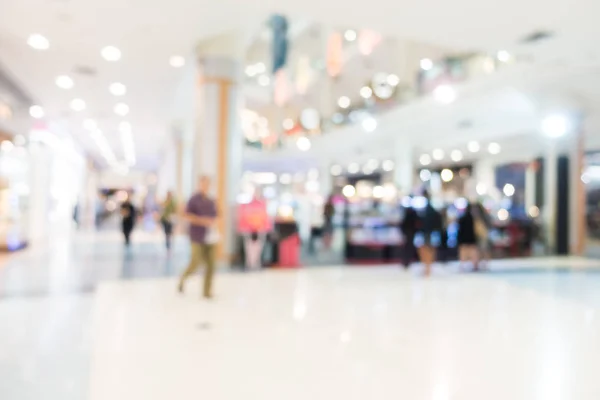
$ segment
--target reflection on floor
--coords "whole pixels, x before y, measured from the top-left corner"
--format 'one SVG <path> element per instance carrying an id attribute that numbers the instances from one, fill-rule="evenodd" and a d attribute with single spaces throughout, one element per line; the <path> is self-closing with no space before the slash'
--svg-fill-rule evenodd
<path id="1" fill-rule="evenodd" d="M 441 400 L 462 399 L 600 399 L 600 382 L 595 377 L 600 357 L 599 262 L 579 259 L 562 259 L 495 261 L 487 274 L 457 274 L 455 266 L 437 267 L 433 279 L 422 279 L 417 268 L 410 272 L 396 267 L 330 267 L 216 276 L 217 299 L 211 303 L 199 301 L 199 282 L 190 282 L 188 294 L 176 295 L 174 275 L 182 269 L 187 258 L 183 242 L 169 259 L 156 238 L 140 236 L 131 252 L 124 252 L 115 234 L 79 235 L 76 239 L 8 258 L 0 268 L 0 399 L 96 400 L 145 399 L 217 399 L 396 398 Z"/>
<path id="2" fill-rule="evenodd" d="M 107 232 L 102 234 L 86 233 L 77 234 L 76 239 L 68 238 L 53 241 L 44 246 L 16 254 L 6 259 L 0 271 L 0 297 L 19 297 L 26 296 L 35 297 L 71 293 L 85 293 L 93 291 L 98 282 L 106 280 L 175 276 L 185 267 L 188 257 L 187 247 L 182 239 L 177 241 L 172 256 L 167 255 L 159 236 L 138 232 L 131 248 L 126 250 L 121 244 L 121 236 L 116 232 Z"/>

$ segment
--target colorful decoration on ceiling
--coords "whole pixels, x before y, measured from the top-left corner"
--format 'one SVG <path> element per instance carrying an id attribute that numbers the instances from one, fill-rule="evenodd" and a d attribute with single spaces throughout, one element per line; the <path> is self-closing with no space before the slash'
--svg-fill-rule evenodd
<path id="1" fill-rule="evenodd" d="M 343 65 L 343 38 L 341 33 L 337 32 L 332 34 L 329 38 L 327 46 L 327 71 L 330 77 L 337 77 L 341 72 Z"/>
<path id="2" fill-rule="evenodd" d="M 275 74 L 286 65 L 288 53 L 288 40 L 287 36 L 288 32 L 288 21 L 286 17 L 282 15 L 276 14 L 271 17 L 270 23 L 273 35 L 273 74 Z"/>
<path id="3" fill-rule="evenodd" d="M 370 30 L 361 30 L 358 40 L 358 47 L 361 54 L 366 56 L 372 54 L 375 48 L 382 40 L 382 36 L 378 33 L 374 31 Z"/>

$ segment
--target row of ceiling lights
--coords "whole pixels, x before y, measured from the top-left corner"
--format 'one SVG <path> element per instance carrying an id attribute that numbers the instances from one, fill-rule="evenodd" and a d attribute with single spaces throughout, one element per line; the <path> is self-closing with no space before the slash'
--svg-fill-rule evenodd
<path id="1" fill-rule="evenodd" d="M 120 50 L 114 46 L 106 46 L 101 51 L 101 55 L 107 62 L 115 62 L 121 59 L 122 54 Z M 39 50 L 47 50 L 49 47 L 49 41 L 41 35 L 37 34 L 32 34 L 28 40 L 28 44 L 33 48 Z M 64 90 L 71 90 L 75 85 L 74 79 L 67 75 L 60 75 L 55 78 L 55 84 L 60 88 Z M 111 94 L 117 97 L 124 96 L 127 92 L 127 87 L 122 83 L 118 82 L 114 82 L 109 85 L 108 90 Z M 86 102 L 80 98 L 75 98 L 70 101 L 69 105 L 72 110 L 76 112 L 83 112 L 87 107 Z M 114 105 L 113 111 L 118 115 L 122 117 L 126 116 L 129 112 L 129 107 L 126 103 L 120 102 Z M 30 108 L 30 115 L 34 118 L 38 119 L 43 118 L 45 114 L 43 109 L 40 105 L 35 105 Z"/>
<path id="2" fill-rule="evenodd" d="M 115 166 L 117 162 L 116 158 L 106 139 L 102 133 L 98 128 L 96 121 L 88 118 L 84 120 L 83 127 L 90 132 L 91 137 L 99 148 L 102 155 L 110 165 Z M 131 166 L 135 164 L 135 152 L 131 126 L 128 122 L 122 122 L 119 126 L 127 165 Z M 50 43 L 48 39 L 42 35 L 38 34 L 31 34 L 27 42 L 29 46 L 37 50 L 46 50 L 50 48 Z M 103 59 L 109 62 L 116 62 L 120 60 L 122 56 L 121 50 L 114 46 L 107 46 L 102 49 L 100 53 Z M 64 90 L 71 90 L 75 85 L 74 79 L 67 75 L 59 75 L 55 80 L 55 84 L 60 88 Z M 108 90 L 111 94 L 117 97 L 124 96 L 127 92 L 127 88 L 122 82 L 114 82 L 109 85 Z M 84 111 L 87 107 L 86 102 L 80 98 L 74 98 L 69 104 L 71 109 L 76 112 Z M 129 113 L 130 109 L 126 103 L 120 102 L 113 107 L 113 112 L 119 116 L 124 117 Z M 32 105 L 29 111 L 32 118 L 39 119 L 43 118 L 45 114 L 43 107 L 39 105 Z M 185 58 L 181 56 L 171 56 L 169 61 L 170 65 L 175 68 L 179 68 L 185 66 Z"/>
<path id="3" fill-rule="evenodd" d="M 448 104 L 452 103 L 456 100 L 457 96 L 455 89 L 450 85 L 446 84 L 442 84 L 433 89 L 433 98 L 440 103 L 444 104 Z M 429 71 L 433 69 L 435 65 L 434 61 L 429 58 L 424 58 L 420 60 L 420 68 L 424 71 Z M 512 57 L 510 53 L 504 50 L 497 51 L 496 58 L 501 62 L 506 63 L 510 61 Z"/>
<path id="4" fill-rule="evenodd" d="M 377 129 L 377 125 L 378 125 L 377 121 L 373 116 L 367 115 L 362 119 L 361 124 L 362 128 L 367 132 L 373 132 Z M 301 136 L 296 140 L 296 144 L 299 150 L 304 151 L 309 151 L 312 146 L 311 142 L 309 138 L 305 136 Z"/>
<path id="5" fill-rule="evenodd" d="M 433 69 L 435 65 L 434 61 L 432 59 L 428 58 L 424 58 L 420 60 L 420 68 L 424 71 L 429 71 Z M 507 51 L 505 50 L 501 50 L 496 53 L 496 57 L 498 61 L 505 63 L 509 62 L 512 58 L 511 54 Z"/>
<path id="6" fill-rule="evenodd" d="M 444 150 L 439 148 L 434 150 L 431 154 L 426 153 L 421 155 L 419 159 L 421 165 L 425 166 L 429 165 L 434 161 L 440 161 L 444 160 L 445 156 Z M 501 151 L 501 147 L 497 142 L 488 143 L 487 150 L 491 155 L 498 155 Z M 464 156 L 463 151 L 456 149 L 450 153 L 450 159 L 454 162 L 459 162 L 463 160 Z M 481 149 L 481 145 L 476 141 L 472 141 L 468 143 L 467 148 L 470 153 L 478 153 Z"/>
<path id="7" fill-rule="evenodd" d="M 31 34 L 28 39 L 27 42 L 29 46 L 37 50 L 48 50 L 50 47 L 50 43 L 48 39 L 44 36 L 40 34 Z M 101 56 L 107 61 L 114 62 L 120 60 L 122 56 L 121 50 L 114 46 L 105 46 L 101 51 Z M 176 68 L 180 68 L 185 66 L 186 61 L 184 57 L 179 55 L 174 55 L 169 58 L 169 63 L 172 67 Z"/>
<path id="8" fill-rule="evenodd" d="M 385 100 L 389 98 L 394 88 L 397 87 L 400 82 L 400 78 L 394 74 L 390 74 L 378 73 L 373 79 L 372 86 L 364 86 L 358 91 L 361 97 L 366 100 L 371 98 L 375 94 L 376 96 Z M 351 99 L 347 96 L 342 96 L 338 98 L 337 104 L 342 109 L 348 109 L 351 105 Z M 387 86 L 384 91 L 378 89 L 383 86 Z"/>
<path id="9" fill-rule="evenodd" d="M 90 132 L 91 137 L 96 143 L 100 150 L 101 154 L 111 166 L 117 165 L 117 160 L 105 137 L 99 129 L 95 120 L 88 118 L 83 121 L 83 127 Z M 134 145 L 131 126 L 128 122 L 124 121 L 119 124 L 119 130 L 124 150 L 125 159 L 128 166 L 134 165 L 136 161 Z M 50 43 L 48 39 L 40 34 L 31 34 L 27 41 L 28 45 L 34 49 L 43 51 L 50 49 Z M 109 62 L 116 62 L 120 60 L 122 56 L 121 50 L 114 46 L 106 46 L 99 51 L 103 59 Z M 64 90 L 71 90 L 75 85 L 74 79 L 67 75 L 59 75 L 55 80 L 55 84 L 60 88 Z M 127 86 L 120 82 L 113 82 L 108 86 L 108 91 L 116 97 L 124 96 L 127 92 Z M 124 117 L 129 114 L 130 109 L 128 105 L 122 101 L 114 105 L 113 111 L 117 116 Z M 83 112 L 87 107 L 86 102 L 80 98 L 75 98 L 70 101 L 69 105 L 72 110 L 76 112 Z M 45 115 L 44 109 L 39 105 L 32 105 L 29 110 L 30 116 L 36 119 L 42 119 Z M 178 55 L 170 56 L 169 63 L 173 68 L 182 68 L 185 64 L 185 58 Z"/>
<path id="10" fill-rule="evenodd" d="M 382 162 L 375 159 L 372 159 L 367 162 L 361 167 L 359 163 L 352 163 L 347 166 L 346 171 L 350 174 L 357 174 L 361 172 L 367 175 L 374 173 L 376 170 L 380 169 L 384 171 L 389 172 L 394 169 L 394 162 L 390 160 L 386 160 Z M 336 164 L 331 166 L 330 173 L 334 176 L 340 176 L 344 171 L 344 167 Z"/>

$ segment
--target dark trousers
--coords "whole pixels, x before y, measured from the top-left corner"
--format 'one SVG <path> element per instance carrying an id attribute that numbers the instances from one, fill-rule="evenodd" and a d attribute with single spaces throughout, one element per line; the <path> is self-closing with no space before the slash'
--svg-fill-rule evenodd
<path id="1" fill-rule="evenodd" d="M 165 219 L 162 219 L 161 221 L 163 228 L 165 236 L 165 244 L 167 249 L 171 248 L 172 235 L 173 231 L 173 223 Z"/>
<path id="2" fill-rule="evenodd" d="M 130 245 L 131 235 L 131 234 L 133 230 L 133 223 L 125 222 L 123 222 L 122 229 L 122 231 L 124 235 L 125 240 L 125 244 L 128 246 Z"/>

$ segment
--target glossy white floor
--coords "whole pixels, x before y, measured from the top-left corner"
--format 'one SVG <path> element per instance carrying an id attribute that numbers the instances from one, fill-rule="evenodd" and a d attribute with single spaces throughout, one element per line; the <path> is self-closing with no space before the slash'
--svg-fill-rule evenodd
<path id="1" fill-rule="evenodd" d="M 135 248 L 128 257 L 113 239 L 96 238 L 100 245 L 81 243 L 53 259 L 53 249 L 45 259 L 40 253 L 21 254 L 0 268 L 0 281 L 11 281 L 0 286 L 0 399 L 98 400 L 165 399 L 363 399 L 368 398 L 425 400 L 600 399 L 600 385 L 596 375 L 600 364 L 600 262 L 564 259 L 495 262 L 491 274 L 456 274 L 452 268 L 439 267 L 430 280 L 394 267 L 332 267 L 239 274 L 218 274 L 216 284 L 216 301 L 208 303 L 199 299 L 199 280 L 190 281 L 186 295 L 177 295 L 173 276 L 179 268 L 162 268 L 168 264 L 159 246 Z M 78 265 L 82 270 L 78 279 L 65 277 Z M 86 244 L 85 258 L 79 258 L 77 249 Z M 33 286 L 24 285 L 30 275 L 36 278 Z M 50 279 L 47 289 L 40 283 L 46 275 Z"/>
<path id="2" fill-rule="evenodd" d="M 103 284 L 97 295 L 91 387 L 92 400 L 159 399 L 196 399 L 200 397 L 214 399 L 339 399 L 394 398 L 443 400 L 456 399 L 600 399 L 600 381 L 596 380 L 600 359 L 600 322 L 595 308 L 513 286 L 501 280 L 470 276 L 440 275 L 428 281 L 390 268 L 330 268 L 308 271 L 279 271 L 248 275 L 225 275 L 218 277 L 218 300 L 210 304 L 199 301 L 198 291 L 192 290 L 184 297 L 174 294 L 174 280 Z"/>

